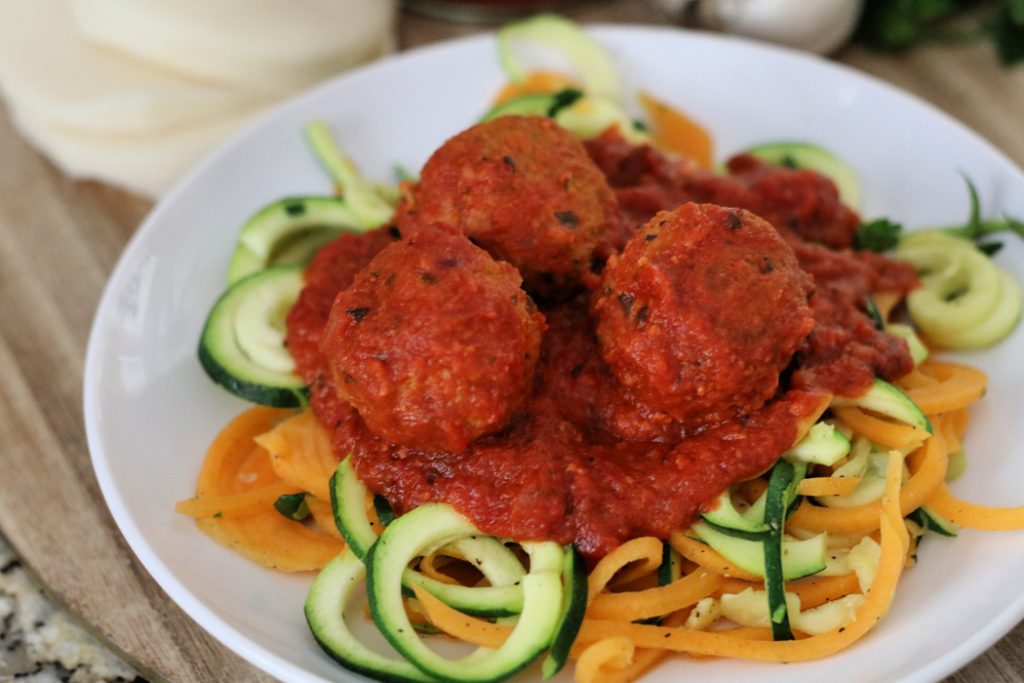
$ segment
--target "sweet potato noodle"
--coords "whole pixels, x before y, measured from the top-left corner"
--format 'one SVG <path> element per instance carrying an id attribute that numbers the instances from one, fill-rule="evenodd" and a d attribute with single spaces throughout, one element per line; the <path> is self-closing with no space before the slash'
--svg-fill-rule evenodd
<path id="1" fill-rule="evenodd" d="M 430 501 L 447 501 L 485 532 L 508 538 L 571 541 L 594 561 L 632 537 L 665 537 L 686 526 L 726 487 L 764 472 L 795 439 L 799 419 L 813 412 L 823 394 L 857 395 L 877 376 L 892 381 L 913 369 L 905 341 L 875 329 L 864 308 L 870 293 L 904 294 L 917 284 L 913 269 L 880 256 L 849 250 L 859 217 L 839 202 L 834 184 L 816 173 L 764 165 L 749 156 L 733 158 L 727 175 L 711 174 L 609 133 L 585 145 L 547 120 L 507 117 L 472 128 L 450 141 L 426 164 L 419 186 L 408 186 L 394 225 L 364 234 L 347 233 L 320 251 L 307 270 L 305 288 L 288 318 L 288 344 L 311 391 L 311 406 L 330 433 L 337 457 L 350 453 L 360 478 L 401 512 Z"/>

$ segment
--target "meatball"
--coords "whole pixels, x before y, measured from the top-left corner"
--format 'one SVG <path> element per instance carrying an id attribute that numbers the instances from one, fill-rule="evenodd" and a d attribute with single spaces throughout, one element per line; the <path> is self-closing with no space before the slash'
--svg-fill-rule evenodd
<path id="1" fill-rule="evenodd" d="M 453 229 L 438 227 L 386 247 L 357 275 L 352 285 L 335 298 L 321 348 L 334 377 L 340 397 L 354 406 L 370 430 L 385 440 L 417 450 L 459 452 L 476 438 L 503 428 L 530 392 L 545 321 L 521 286 L 521 278 L 513 266 L 496 261 Z"/>
<path id="2" fill-rule="evenodd" d="M 531 292 L 549 293 L 564 284 L 579 281 L 589 270 L 592 259 L 604 260 L 618 229 L 617 202 L 602 173 L 588 156 L 581 141 L 548 118 L 509 116 L 479 124 L 452 138 L 433 154 L 422 170 L 421 179 L 410 200 L 399 210 L 398 219 L 403 232 L 412 233 L 424 225 L 445 224 L 459 228 L 476 244 L 518 268 Z"/>
<path id="3" fill-rule="evenodd" d="M 363 233 L 345 232 L 319 250 L 306 269 L 304 276 L 307 286 L 303 288 L 296 302 L 288 313 L 286 342 L 302 377 L 311 384 L 315 384 L 322 373 L 319 347 L 323 332 L 327 323 L 333 301 L 338 293 L 351 285 L 356 275 L 377 253 L 395 239 L 389 230 L 383 228 Z"/>
<path id="4" fill-rule="evenodd" d="M 799 267 L 791 249 L 768 222 L 746 211 L 710 205 L 685 204 L 674 211 L 658 213 L 627 245 L 621 256 L 611 258 L 592 303 L 602 355 L 619 381 L 638 402 L 680 421 L 691 433 L 732 418 L 744 418 L 757 410 L 776 393 L 781 373 L 814 323 L 807 303 L 812 291 L 810 279 Z"/>
<path id="5" fill-rule="evenodd" d="M 675 442 L 681 438 L 679 425 L 665 414 L 637 404 L 627 395 L 601 357 L 599 345 L 588 308 L 589 299 L 586 295 L 542 309 L 548 326 L 542 344 L 541 359 L 537 370 L 538 380 L 533 400 L 546 399 L 553 408 L 551 412 L 580 427 L 591 441 L 604 444 L 618 441 Z"/>

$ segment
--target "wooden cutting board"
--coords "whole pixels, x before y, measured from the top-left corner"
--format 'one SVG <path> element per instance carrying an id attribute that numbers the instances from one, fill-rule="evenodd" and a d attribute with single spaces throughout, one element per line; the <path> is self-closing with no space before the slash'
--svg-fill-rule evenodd
<path id="1" fill-rule="evenodd" d="M 0 413 L 0 528 L 54 596 L 148 677 L 185 682 L 270 680 L 213 640 L 177 608 L 146 574 L 119 534 L 103 502 L 90 465 L 84 435 L 81 402 L 83 359 L 90 323 L 103 286 L 121 250 L 150 207 L 149 202 L 101 184 L 69 181 L 18 137 L 5 114 L 0 111 L 0 373 L 4 408 Z M 842 61 L 872 72 L 931 101 L 982 133 L 1018 163 L 1024 162 L 1024 69 L 1001 71 L 986 45 L 968 48 L 938 47 L 919 50 L 904 58 L 878 57 L 853 48 L 842 55 Z M 1024 681 L 1024 629 L 1019 628 L 951 681 Z M 640 0 L 622 0 L 577 13 L 582 20 L 661 22 L 661 12 Z M 402 46 L 408 47 L 475 30 L 406 16 L 400 26 Z"/>

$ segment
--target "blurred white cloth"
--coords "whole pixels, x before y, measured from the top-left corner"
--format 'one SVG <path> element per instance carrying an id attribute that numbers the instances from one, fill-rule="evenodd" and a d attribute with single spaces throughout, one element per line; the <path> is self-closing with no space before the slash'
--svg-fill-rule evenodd
<path id="1" fill-rule="evenodd" d="M 35 0 L 5 0 L 0 3 L 0 87 L 17 128 L 69 176 L 103 180 L 149 196 L 158 197 L 192 164 L 257 114 L 281 100 L 347 68 L 375 59 L 394 49 L 395 0 Z"/>

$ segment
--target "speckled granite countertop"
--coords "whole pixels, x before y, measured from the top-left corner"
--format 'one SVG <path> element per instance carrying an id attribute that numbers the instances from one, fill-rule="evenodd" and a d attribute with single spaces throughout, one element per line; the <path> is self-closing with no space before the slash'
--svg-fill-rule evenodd
<path id="1" fill-rule="evenodd" d="M 0 536 L 0 681 L 23 681 L 35 683 L 66 681 L 73 683 L 93 683 L 113 681 L 146 681 L 73 621 L 60 609 L 53 606 L 40 587 L 27 571 L 8 544 Z"/>

